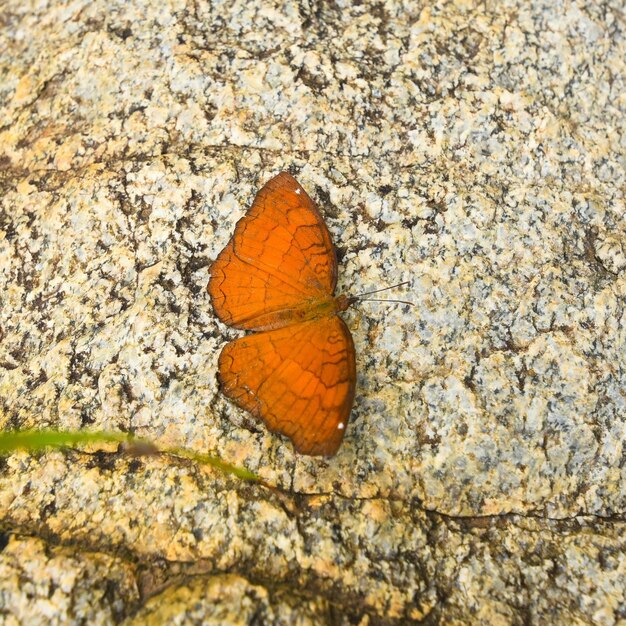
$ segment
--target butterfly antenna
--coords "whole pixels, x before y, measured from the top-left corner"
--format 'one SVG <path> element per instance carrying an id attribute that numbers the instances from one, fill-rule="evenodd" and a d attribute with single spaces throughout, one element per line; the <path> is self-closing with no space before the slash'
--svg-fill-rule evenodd
<path id="1" fill-rule="evenodd" d="M 415 304 L 411 302 L 403 300 L 395 299 L 388 299 L 368 298 L 364 296 L 366 296 L 378 293 L 409 284 L 411 281 L 405 281 L 400 283 L 387 287 L 364 293 L 354 296 L 354 301 L 365 301 L 382 302 L 404 304 L 411 306 L 415 306 Z"/>
<path id="2" fill-rule="evenodd" d="M 382 302 L 393 303 L 404 304 L 412 306 L 416 306 L 415 303 L 414 303 L 407 301 L 396 299 L 380 299 L 362 298 L 357 299 L 362 302 L 363 301 Z"/>
<path id="3" fill-rule="evenodd" d="M 360 299 L 364 296 L 370 295 L 384 291 L 392 289 L 409 284 L 411 282 L 409 281 L 406 281 L 390 286 L 372 291 L 359 294 L 353 297 Z"/>

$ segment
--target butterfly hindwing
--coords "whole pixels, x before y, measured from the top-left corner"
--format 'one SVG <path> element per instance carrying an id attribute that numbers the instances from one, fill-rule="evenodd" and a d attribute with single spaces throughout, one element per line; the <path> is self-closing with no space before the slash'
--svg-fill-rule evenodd
<path id="1" fill-rule="evenodd" d="M 336 314 L 310 321 L 243 337 L 227 344 L 219 357 L 219 376 L 223 392 L 240 406 L 265 422 L 269 429 L 289 437 L 299 453 L 311 455 L 334 455 L 343 439 L 354 398 L 356 373 L 353 341 L 345 324 Z"/>

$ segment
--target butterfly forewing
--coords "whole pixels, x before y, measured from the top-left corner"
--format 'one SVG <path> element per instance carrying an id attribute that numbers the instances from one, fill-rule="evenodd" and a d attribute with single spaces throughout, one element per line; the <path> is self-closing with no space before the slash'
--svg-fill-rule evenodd
<path id="1" fill-rule="evenodd" d="M 211 276 L 208 288 L 216 314 L 226 323 L 237 328 L 250 329 L 272 328 L 284 323 L 284 315 L 272 315 L 300 307 L 306 302 L 318 300 L 332 295 L 336 283 L 337 271 L 335 255 L 330 236 L 321 216 L 304 190 L 290 174 L 282 173 L 269 181 L 259 192 L 251 208 L 238 223 L 233 236 L 211 267 Z"/>

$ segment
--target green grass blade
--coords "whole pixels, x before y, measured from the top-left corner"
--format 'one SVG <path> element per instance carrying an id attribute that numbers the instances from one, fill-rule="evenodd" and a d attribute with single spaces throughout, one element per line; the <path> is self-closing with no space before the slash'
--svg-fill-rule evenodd
<path id="1" fill-rule="evenodd" d="M 150 440 L 135 437 L 128 434 L 103 431 L 92 432 L 84 431 L 27 430 L 19 431 L 0 432 L 0 455 L 5 455 L 20 450 L 34 451 L 49 448 L 61 448 L 79 445 L 105 443 L 122 443 L 127 444 L 127 453 L 138 455 L 161 453 L 185 458 L 201 464 L 209 465 L 225 473 L 233 475 L 243 480 L 258 482 L 262 482 L 258 476 L 249 470 L 229 464 L 216 457 L 181 448 L 172 448 L 160 449 Z"/>
<path id="2" fill-rule="evenodd" d="M 60 448 L 79 444 L 102 443 L 119 443 L 129 440 L 129 436 L 123 433 L 70 431 L 65 432 L 52 430 L 25 430 L 19 431 L 0 432 L 0 454 L 10 453 L 18 449 L 31 450 L 37 450 L 49 447 Z"/>

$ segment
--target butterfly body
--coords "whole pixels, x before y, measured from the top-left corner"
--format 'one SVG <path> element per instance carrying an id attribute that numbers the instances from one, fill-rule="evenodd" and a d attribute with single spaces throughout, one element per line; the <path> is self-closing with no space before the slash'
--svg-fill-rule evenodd
<path id="1" fill-rule="evenodd" d="M 260 190 L 247 214 L 238 222 L 234 235 L 213 264 L 208 289 L 215 312 L 222 321 L 236 328 L 255 331 L 226 345 L 219 357 L 219 379 L 224 393 L 267 425 L 268 429 L 289 436 L 298 452 L 311 455 L 334 455 L 341 444 L 353 403 L 356 377 L 354 346 L 349 331 L 337 314 L 350 306 L 355 299 L 344 295 L 334 296 L 337 277 L 335 253 L 324 221 L 305 191 L 290 174 L 283 172 L 272 179 Z"/>
<path id="2" fill-rule="evenodd" d="M 317 319 L 344 311 L 350 306 L 349 299 L 347 296 L 341 295 L 340 296 L 306 301 L 303 305 L 297 308 L 278 311 L 274 314 L 274 321 L 263 326 L 262 330 L 279 328 L 291 324 L 295 324 Z"/>

